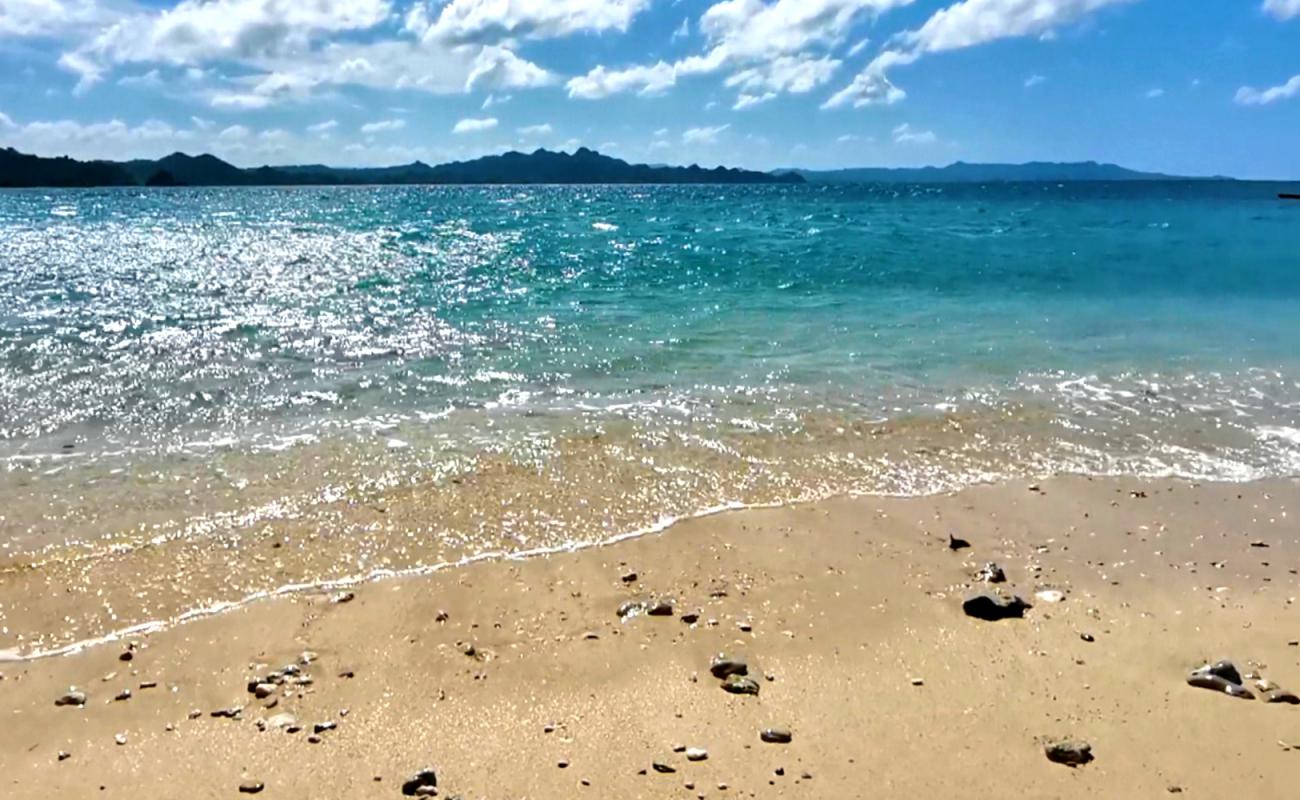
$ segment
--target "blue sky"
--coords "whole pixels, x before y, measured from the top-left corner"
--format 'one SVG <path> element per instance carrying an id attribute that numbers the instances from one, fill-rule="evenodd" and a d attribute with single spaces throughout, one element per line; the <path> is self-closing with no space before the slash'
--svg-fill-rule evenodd
<path id="1" fill-rule="evenodd" d="M 0 0 L 0 143 L 45 155 L 124 158 L 207 151 L 242 165 L 273 163 L 392 164 L 421 159 L 431 163 L 513 149 L 591 147 L 636 161 L 741 165 L 755 168 L 943 164 L 953 161 L 1098 160 L 1175 173 L 1300 178 L 1300 0 L 421 0 Z"/>

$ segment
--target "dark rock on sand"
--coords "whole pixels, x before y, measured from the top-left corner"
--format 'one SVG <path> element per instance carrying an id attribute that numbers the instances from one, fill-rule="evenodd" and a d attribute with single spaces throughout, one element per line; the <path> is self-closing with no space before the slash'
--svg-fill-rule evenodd
<path id="1" fill-rule="evenodd" d="M 84 706 L 87 701 L 87 694 L 74 688 L 54 700 L 56 706 Z"/>
<path id="2" fill-rule="evenodd" d="M 994 621 L 1012 618 L 1023 618 L 1024 612 L 1033 607 L 1017 595 L 1007 599 L 996 595 L 980 594 L 967 598 L 963 603 L 962 608 L 966 615 L 985 621 Z"/>
<path id="3" fill-rule="evenodd" d="M 1090 744 L 1083 742 L 1068 740 L 1060 742 L 1047 744 L 1045 750 L 1046 757 L 1052 762 L 1072 767 L 1076 767 L 1091 762 L 1094 758 Z"/>
<path id="4" fill-rule="evenodd" d="M 994 562 L 987 562 L 980 570 L 977 574 L 977 578 L 982 581 L 988 583 L 1002 583 L 1006 581 L 1006 577 L 1005 572 L 1001 566 Z"/>
<path id="5" fill-rule="evenodd" d="M 665 763 L 657 762 L 652 762 L 652 768 L 657 772 L 667 774 L 675 773 L 677 770 L 672 766 Z"/>
<path id="6" fill-rule="evenodd" d="M 253 781 L 244 781 L 239 785 L 238 790 L 240 793 L 251 794 L 256 794 L 262 792 L 265 787 L 263 783 L 259 781 Z"/>
<path id="7" fill-rule="evenodd" d="M 966 540 L 950 534 L 948 544 L 949 549 L 955 551 L 971 547 L 970 543 Z"/>
<path id="8" fill-rule="evenodd" d="M 651 616 L 672 616 L 674 613 L 674 605 L 672 601 L 668 599 L 657 599 L 650 604 L 646 610 L 646 613 Z"/>
<path id="9" fill-rule="evenodd" d="M 635 571 L 630 571 L 623 574 L 620 579 L 624 583 L 632 583 L 637 581 L 639 576 Z"/>
<path id="10" fill-rule="evenodd" d="M 682 622 L 689 625 L 694 624 L 699 620 L 700 616 L 699 612 L 688 612 L 683 614 L 682 614 L 680 618 Z"/>
<path id="11" fill-rule="evenodd" d="M 406 796 L 416 796 L 421 794 L 421 790 L 426 789 L 436 789 L 437 783 L 436 772 L 432 769 L 423 769 L 404 782 L 402 786 L 402 794 Z"/>
<path id="12" fill-rule="evenodd" d="M 743 676 L 748 674 L 748 665 L 743 659 L 731 658 L 723 654 L 719 654 L 710 661 L 710 672 L 715 678 L 724 679 L 733 675 Z"/>
<path id="13" fill-rule="evenodd" d="M 722 688 L 726 691 L 733 694 L 756 695 L 759 693 L 759 684 L 750 678 L 741 675 L 731 674 L 722 682 Z"/>
<path id="14" fill-rule="evenodd" d="M 619 606 L 617 610 L 617 615 L 621 618 L 625 619 L 629 617 L 639 614 L 645 609 L 644 603 L 637 601 L 626 601 Z"/>
<path id="15" fill-rule="evenodd" d="M 1243 699 L 1254 699 L 1254 694 L 1242 685 L 1240 673 L 1230 661 L 1221 661 L 1215 664 L 1203 666 L 1191 672 L 1187 679 L 1187 683 L 1193 687 L 1209 689 Z"/>
<path id="16" fill-rule="evenodd" d="M 769 743 L 784 744 L 792 742 L 792 733 L 789 729 L 783 728 L 769 728 L 760 731 L 760 739 L 764 742 Z"/>
<path id="17" fill-rule="evenodd" d="M 318 734 L 333 730 L 337 728 L 337 723 L 333 721 L 317 722 L 313 727 L 314 733 Z"/>
<path id="18" fill-rule="evenodd" d="M 1300 698 L 1294 692 L 1280 689 L 1264 693 L 1263 698 L 1266 703 L 1279 703 L 1295 705 L 1300 705 Z"/>

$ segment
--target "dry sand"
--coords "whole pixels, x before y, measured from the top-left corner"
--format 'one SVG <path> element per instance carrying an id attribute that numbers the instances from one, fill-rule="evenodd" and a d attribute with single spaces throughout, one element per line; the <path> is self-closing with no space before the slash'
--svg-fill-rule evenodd
<path id="1" fill-rule="evenodd" d="M 1069 479 L 981 488 L 929 499 L 845 498 L 801 506 L 730 513 L 685 522 L 660 535 L 529 561 L 482 563 L 430 576 L 363 585 L 349 603 L 314 594 L 266 602 L 136 639 L 132 661 L 122 661 L 123 641 L 62 658 L 0 665 L 0 798 L 237 798 L 242 780 L 262 782 L 266 798 L 394 798 L 406 777 L 425 765 L 437 769 L 441 795 L 467 798 L 1004 797 L 1295 797 L 1300 780 L 1300 707 L 1241 700 L 1185 685 L 1186 672 L 1209 659 L 1230 658 L 1288 688 L 1300 689 L 1300 577 L 1299 483 L 1233 485 Z M 1011 591 L 1035 603 L 1025 619 L 983 623 L 962 615 L 961 599 L 981 587 L 973 575 L 989 559 L 1005 566 Z M 250 678 L 298 659 L 313 650 L 310 686 L 280 687 L 273 710 L 245 690 Z M 757 697 L 727 695 L 707 667 L 719 651 L 746 656 L 761 688 Z M 1041 743 L 1061 736 L 1089 741 L 1097 760 L 1076 770 L 1048 762 Z M 620 603 L 645 596 L 674 598 L 675 616 L 617 618 Z M 305 731 L 259 730 L 257 722 L 283 712 L 294 714 Z M 773 725 L 793 730 L 789 745 L 761 743 L 758 731 Z M 85 708 L 54 706 L 72 684 L 89 694 Z M 677 745 L 707 749 L 708 760 L 690 763 Z M 949 551 L 949 532 L 970 540 L 971 549 Z M 238 719 L 214 718 L 210 711 L 242 706 Z M 338 723 L 310 744 L 313 723 Z M 1066 595 L 1056 604 L 1034 596 L 1052 588 Z M 680 615 L 699 610 L 699 622 L 686 625 Z M 131 587 L 104 586 L 107 600 Z"/>

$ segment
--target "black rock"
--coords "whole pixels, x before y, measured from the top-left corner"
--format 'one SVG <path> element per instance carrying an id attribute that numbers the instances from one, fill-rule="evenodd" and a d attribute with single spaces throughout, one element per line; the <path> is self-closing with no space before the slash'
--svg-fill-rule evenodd
<path id="1" fill-rule="evenodd" d="M 1086 764 L 1094 760 L 1091 746 L 1086 742 L 1066 741 L 1048 744 L 1045 749 L 1046 757 L 1052 762 L 1068 766 L 1075 767 Z"/>
<path id="2" fill-rule="evenodd" d="M 402 794 L 406 796 L 416 796 L 421 793 L 420 789 L 436 789 L 437 783 L 436 772 L 432 769 L 423 769 L 404 782 L 402 786 Z"/>
<path id="3" fill-rule="evenodd" d="M 85 693 L 71 688 L 70 690 L 56 699 L 55 706 L 84 706 L 87 701 L 87 697 Z"/>
<path id="4" fill-rule="evenodd" d="M 652 762 L 652 768 L 657 772 L 667 774 L 675 773 L 677 770 L 673 766 L 659 762 Z"/>
<path id="5" fill-rule="evenodd" d="M 720 653 L 710 661 L 710 672 L 715 678 L 724 679 L 733 675 L 743 676 L 748 674 L 748 666 L 744 660 L 732 658 Z"/>
<path id="6" fill-rule="evenodd" d="M 1215 675 L 1236 684 L 1243 684 L 1243 678 L 1233 663 L 1228 660 L 1222 660 L 1208 667 L 1207 670 L 1210 674 Z"/>
<path id="7" fill-rule="evenodd" d="M 722 688 L 729 693 L 736 694 L 753 695 L 757 695 L 760 689 L 759 684 L 750 678 L 741 675 L 731 674 L 722 682 Z"/>
<path id="8" fill-rule="evenodd" d="M 672 616 L 674 613 L 674 605 L 671 600 L 663 599 L 658 599 L 651 603 L 645 612 L 651 616 Z"/>
<path id="9" fill-rule="evenodd" d="M 785 728 L 771 728 L 760 731 L 760 738 L 763 742 L 770 743 L 784 744 L 792 742 L 792 732 Z"/>
<path id="10" fill-rule="evenodd" d="M 955 551 L 968 548 L 971 546 L 968 541 L 950 534 L 948 545 L 949 549 Z"/>
<path id="11" fill-rule="evenodd" d="M 1264 694 L 1263 698 L 1266 703 L 1281 703 L 1295 705 L 1300 705 L 1300 698 L 1294 693 L 1286 690 L 1278 689 Z"/>
<path id="12" fill-rule="evenodd" d="M 1085 642 L 1091 643 L 1095 641 L 1095 637 L 1089 633 L 1085 632 L 1080 634 L 1081 640 Z"/>
<path id="13" fill-rule="evenodd" d="M 1230 662 L 1223 661 L 1213 665 L 1207 665 L 1193 671 L 1187 678 L 1187 683 L 1193 687 L 1209 689 L 1243 699 L 1254 699 L 1254 694 L 1240 683 L 1240 675 Z M 1230 676 L 1235 676 L 1239 680 L 1232 680 Z"/>
<path id="14" fill-rule="evenodd" d="M 967 598 L 963 603 L 962 608 L 966 615 L 982 620 L 991 621 L 1013 618 L 1023 618 L 1024 612 L 1033 606 L 1017 596 L 1008 599 L 993 595 L 985 594 L 980 594 Z"/>
<path id="15" fill-rule="evenodd" d="M 262 792 L 265 787 L 263 783 L 259 781 L 244 781 L 239 785 L 238 790 L 240 793 L 255 794 Z"/>
<path id="16" fill-rule="evenodd" d="M 699 620 L 700 616 L 699 612 L 688 612 L 683 614 L 682 614 L 680 618 L 682 622 L 689 625 L 694 624 Z"/>
<path id="17" fill-rule="evenodd" d="M 635 571 L 630 571 L 621 575 L 621 581 L 624 583 L 632 583 L 637 581 L 639 576 Z"/>

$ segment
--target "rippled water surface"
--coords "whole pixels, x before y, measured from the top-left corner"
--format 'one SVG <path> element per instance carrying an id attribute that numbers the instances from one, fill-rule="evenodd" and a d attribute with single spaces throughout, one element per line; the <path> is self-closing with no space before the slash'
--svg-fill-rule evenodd
<path id="1" fill-rule="evenodd" d="M 589 543 L 719 505 L 780 502 L 846 491 L 925 493 L 1003 477 L 1069 472 L 1183 475 L 1237 480 L 1300 473 L 1300 208 L 1274 200 L 1277 188 L 1258 184 L 1185 183 L 940 187 L 753 187 L 409 188 L 14 191 L 0 193 L 0 539 L 1 648 L 33 649 L 292 585 L 425 568 L 478 554 Z M 53 584 L 84 589 L 127 576 L 139 590 L 107 610 L 82 598 L 30 600 Z M 251 555 L 275 545 L 275 561 Z"/>

